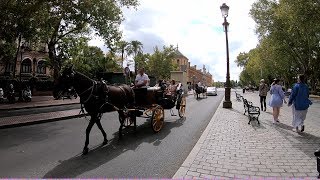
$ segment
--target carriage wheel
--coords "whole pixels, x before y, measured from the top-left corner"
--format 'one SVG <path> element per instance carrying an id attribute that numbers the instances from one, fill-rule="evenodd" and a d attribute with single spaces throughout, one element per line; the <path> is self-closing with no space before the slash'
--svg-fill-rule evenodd
<path id="1" fill-rule="evenodd" d="M 183 118 L 185 114 L 186 104 L 186 98 L 184 97 L 183 96 L 180 104 L 180 107 L 178 111 L 180 119 L 181 118 Z"/>
<path id="2" fill-rule="evenodd" d="M 162 129 L 164 122 L 164 109 L 160 106 L 159 105 L 155 108 L 154 108 L 151 119 L 151 126 L 153 130 L 153 131 L 157 133 L 158 132 Z"/>

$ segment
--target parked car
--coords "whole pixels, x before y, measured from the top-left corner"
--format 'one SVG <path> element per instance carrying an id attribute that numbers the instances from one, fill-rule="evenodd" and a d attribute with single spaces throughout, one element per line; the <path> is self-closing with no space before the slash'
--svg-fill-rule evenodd
<path id="1" fill-rule="evenodd" d="M 212 95 L 216 96 L 217 94 L 217 88 L 215 87 L 208 87 L 207 90 L 207 95 Z"/>

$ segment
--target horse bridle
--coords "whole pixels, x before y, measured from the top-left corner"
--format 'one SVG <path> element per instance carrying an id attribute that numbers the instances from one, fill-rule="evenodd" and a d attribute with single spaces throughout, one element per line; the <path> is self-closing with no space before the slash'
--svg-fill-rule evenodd
<path id="1" fill-rule="evenodd" d="M 83 103 L 83 104 L 88 102 L 92 96 L 93 94 L 94 88 L 97 83 L 96 81 L 92 81 L 93 83 L 93 85 L 87 89 L 85 90 L 81 93 L 78 95 L 80 96 L 87 92 L 91 89 L 90 95 L 88 97 Z"/>
<path id="2" fill-rule="evenodd" d="M 92 81 L 93 85 L 88 88 L 82 92 L 80 93 L 76 93 L 80 96 L 87 92 L 91 89 L 90 95 L 88 97 L 83 103 L 83 104 L 88 102 L 92 96 L 93 94 L 94 88 L 97 83 L 96 81 Z M 75 77 L 73 76 L 77 73 L 76 72 L 72 70 L 72 72 L 70 76 L 73 77 Z M 72 81 L 74 81 L 74 78 L 72 78 Z"/>

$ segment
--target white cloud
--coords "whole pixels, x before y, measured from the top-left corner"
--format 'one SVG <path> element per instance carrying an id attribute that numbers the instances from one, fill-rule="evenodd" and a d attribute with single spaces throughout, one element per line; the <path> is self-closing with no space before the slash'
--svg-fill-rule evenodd
<path id="1" fill-rule="evenodd" d="M 234 61 L 239 53 L 244 51 L 248 51 L 256 46 L 257 42 L 257 38 L 254 32 L 255 23 L 249 16 L 249 11 L 254 0 L 248 0 L 244 1 L 234 0 L 217 1 L 207 0 L 194 1 L 188 0 L 140 0 L 140 5 L 137 10 L 129 9 L 124 10 L 124 14 L 126 19 L 122 25 L 125 40 L 140 40 L 144 45 L 144 51 L 151 52 L 156 45 L 160 46 L 173 44 L 174 45 L 178 44 L 181 52 L 188 57 L 192 65 L 196 64 L 200 68 L 204 63 L 213 75 L 215 81 L 225 81 L 226 73 L 226 47 L 225 36 L 222 25 L 223 19 L 221 15 L 220 7 L 224 2 L 230 7 L 228 21 L 230 25 L 228 34 L 229 38 L 230 60 L 230 71 L 231 79 L 238 80 L 239 73 L 241 72 L 240 68 L 237 68 Z"/>

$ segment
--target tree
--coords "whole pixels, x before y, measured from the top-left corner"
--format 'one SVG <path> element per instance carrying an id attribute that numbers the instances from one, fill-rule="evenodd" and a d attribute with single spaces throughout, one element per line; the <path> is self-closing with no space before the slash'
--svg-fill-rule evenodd
<path id="1" fill-rule="evenodd" d="M 126 41 L 122 40 L 116 43 L 116 52 L 120 53 L 121 57 L 121 66 L 123 66 L 124 59 L 129 48 L 129 43 Z"/>
<path id="2" fill-rule="evenodd" d="M 146 53 L 148 54 L 143 54 L 142 52 L 138 52 L 135 58 L 134 58 L 136 66 L 135 65 L 135 69 L 138 69 L 142 67 L 146 68 L 147 66 L 148 61 L 150 57 L 150 54 Z"/>
<path id="3" fill-rule="evenodd" d="M 249 53 L 241 52 L 237 57 L 235 61 L 238 67 L 245 67 L 248 62 L 249 59 L 248 54 Z"/>
<path id="4" fill-rule="evenodd" d="M 48 45 L 49 53 L 49 57 L 52 62 L 54 70 L 54 78 L 56 78 L 61 67 L 63 58 L 58 46 L 63 43 L 62 39 L 67 36 L 75 36 L 91 32 L 88 30 L 94 30 L 96 34 L 103 38 L 110 49 L 114 51 L 114 46 L 121 36 L 119 29 L 120 24 L 123 20 L 121 8 L 126 7 L 137 6 L 137 0 L 116 0 L 112 1 L 98 0 L 73 1 L 67 0 L 51 0 L 47 1 L 44 1 L 41 12 L 42 18 L 39 22 L 41 25 L 42 36 Z"/>
<path id="5" fill-rule="evenodd" d="M 319 81 L 319 70 L 320 66 L 319 59 L 320 47 L 319 43 L 320 39 L 320 26 L 317 22 L 320 17 L 320 4 L 314 0 L 283 0 L 279 1 L 269 0 L 259 0 L 254 3 L 250 12 L 257 25 L 256 31 L 259 36 L 260 42 L 265 48 L 264 50 L 272 54 L 268 60 L 268 64 L 272 65 L 270 71 L 273 70 L 282 75 L 285 80 L 289 82 L 292 81 L 292 75 L 299 73 L 305 74 L 310 80 L 313 90 Z"/>
<path id="6" fill-rule="evenodd" d="M 172 62 L 174 58 L 175 54 L 175 49 L 171 44 L 169 47 L 163 46 L 163 50 L 161 50 L 157 47 L 155 47 L 154 52 L 151 56 L 150 54 L 149 60 L 147 62 L 147 69 L 149 73 L 149 74 L 154 76 L 158 79 L 169 79 L 171 75 L 170 72 L 173 70 L 175 70 Z"/>
<path id="7" fill-rule="evenodd" d="M 37 10 L 43 2 L 38 0 L 21 0 L 19 1 L 8 1 L 0 3 L 0 13 L 1 17 L 0 22 L 0 61 L 4 62 L 4 64 L 13 63 L 13 77 L 15 77 L 16 68 L 16 64 L 20 48 L 22 42 L 36 41 L 37 34 L 39 27 L 38 21 L 37 20 L 40 16 Z"/>
<path id="8" fill-rule="evenodd" d="M 134 40 L 129 43 L 128 54 L 129 55 L 133 54 L 134 57 L 133 57 L 135 64 L 135 74 L 137 74 L 137 70 L 139 66 L 138 62 L 136 60 L 137 56 L 140 52 L 141 55 L 143 52 L 143 45 L 140 41 Z"/>
<path id="9" fill-rule="evenodd" d="M 110 54 L 104 55 L 103 51 L 99 47 L 93 46 L 88 46 L 88 38 L 84 37 L 80 37 L 76 38 L 72 37 L 66 37 L 62 40 L 64 41 L 63 45 L 69 47 L 59 50 L 63 55 L 62 57 L 65 64 L 73 64 L 76 68 L 78 70 L 88 76 L 94 78 L 98 72 L 115 71 L 121 69 L 119 65 L 115 62 L 115 57 Z"/>

